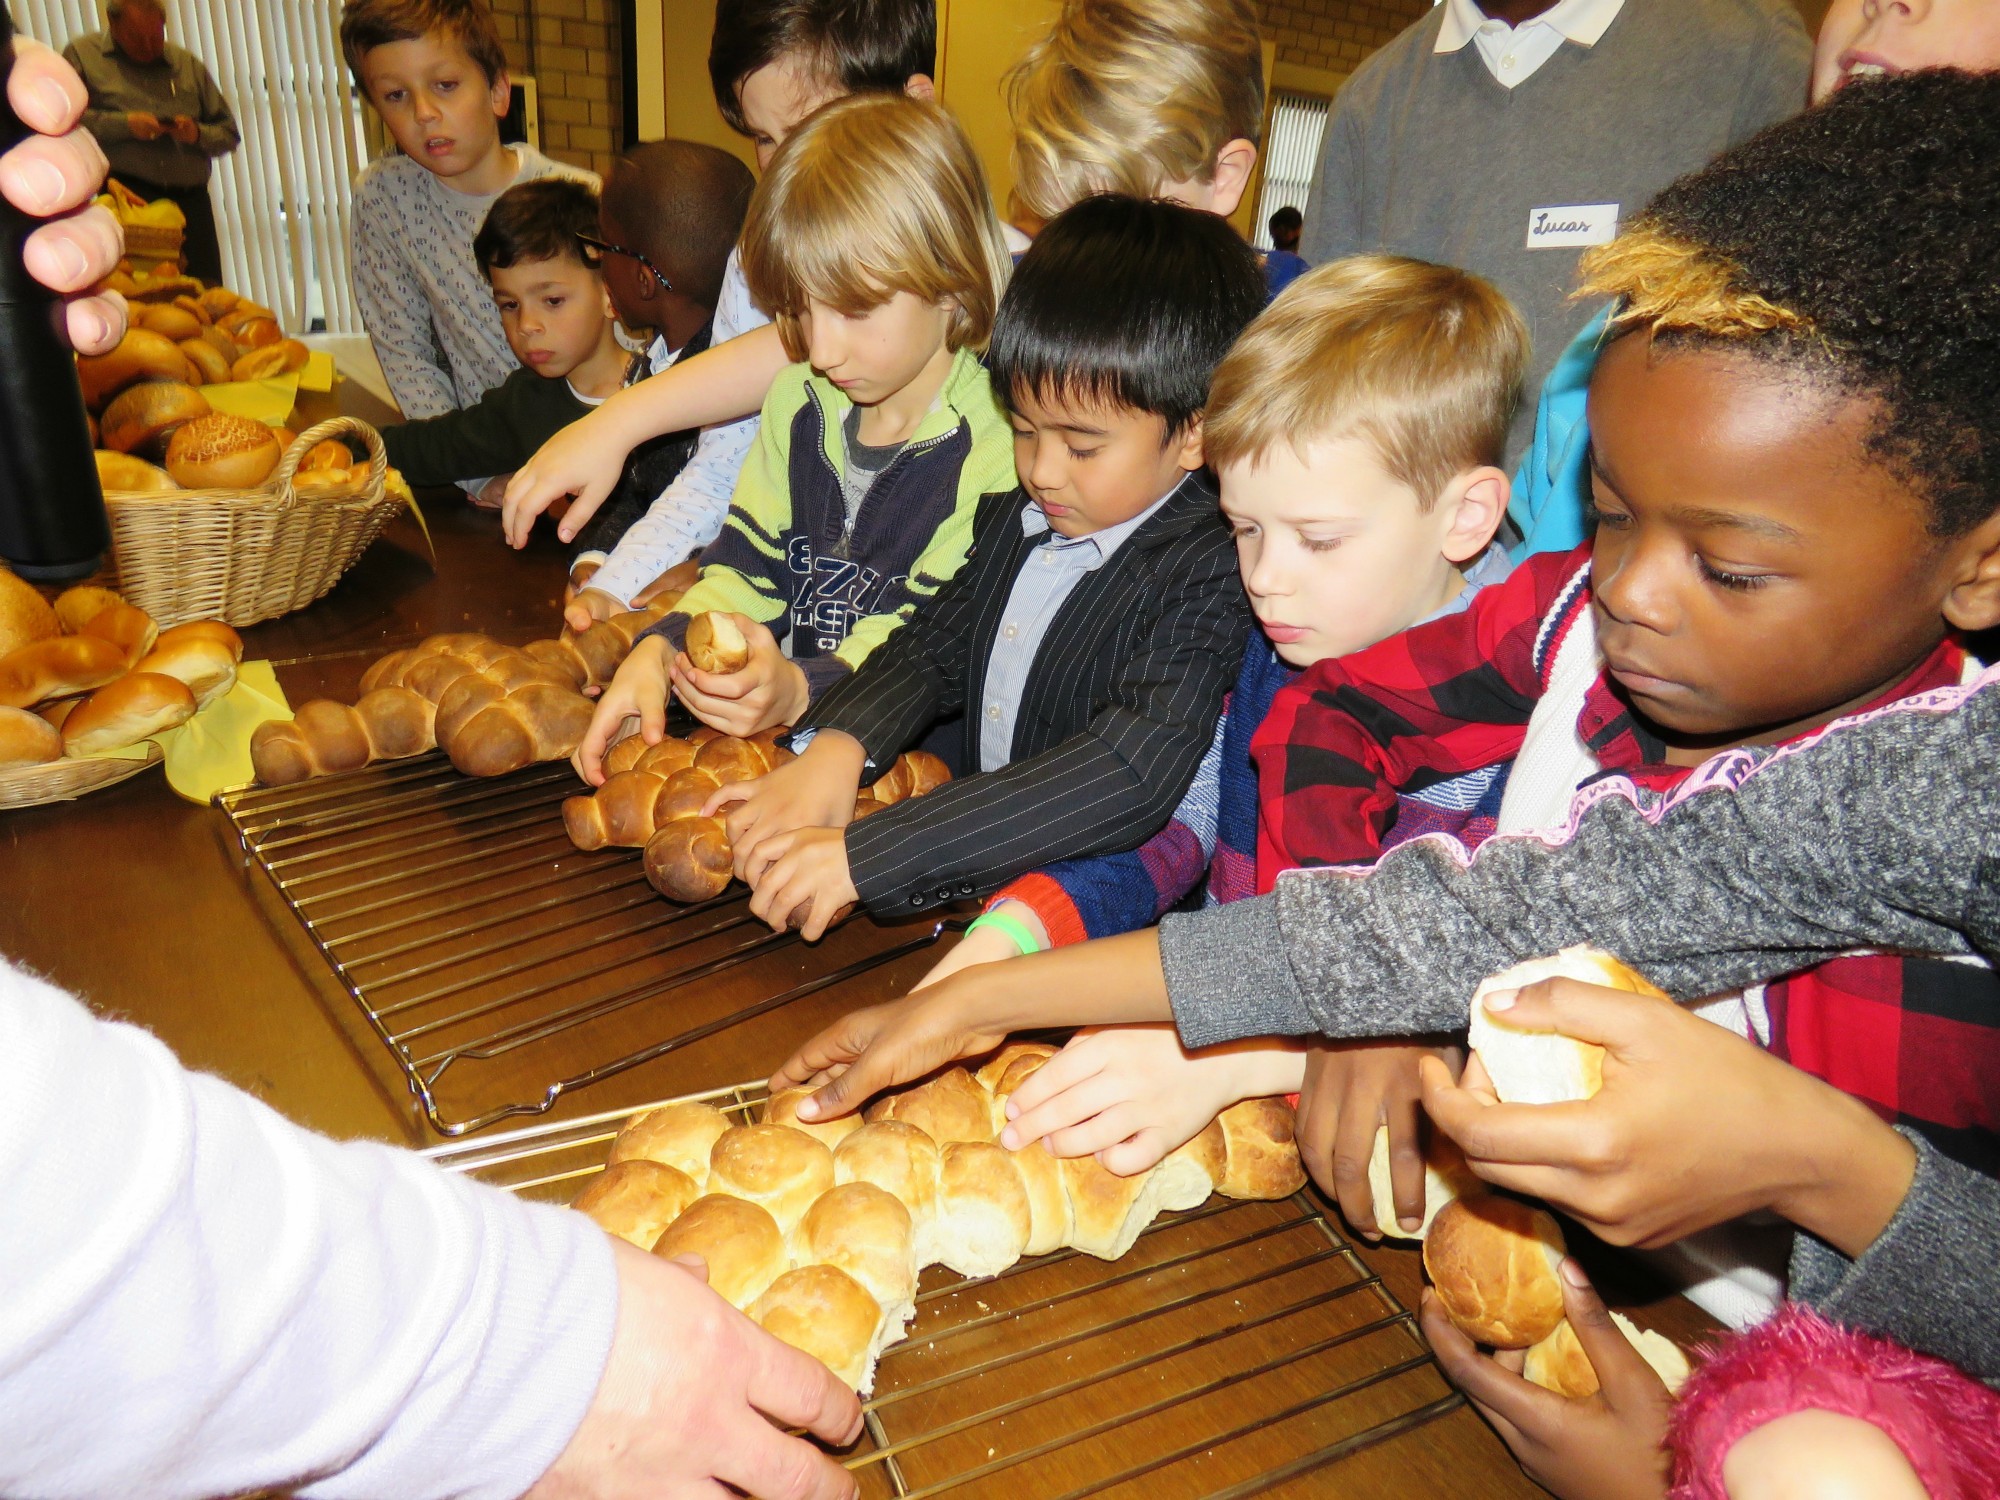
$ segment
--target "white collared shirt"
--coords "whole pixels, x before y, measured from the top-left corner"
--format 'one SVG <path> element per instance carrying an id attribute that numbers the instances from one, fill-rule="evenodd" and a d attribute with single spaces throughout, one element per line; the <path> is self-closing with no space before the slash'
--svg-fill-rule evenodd
<path id="1" fill-rule="evenodd" d="M 1469 41 L 1475 45 L 1486 68 L 1503 87 L 1513 89 L 1537 72 L 1568 41 L 1584 47 L 1595 46 L 1621 10 L 1625 0 L 1561 0 L 1545 13 L 1516 27 L 1488 17 L 1473 0 L 1443 0 L 1444 14 L 1434 49 L 1439 55 L 1458 51 Z"/>

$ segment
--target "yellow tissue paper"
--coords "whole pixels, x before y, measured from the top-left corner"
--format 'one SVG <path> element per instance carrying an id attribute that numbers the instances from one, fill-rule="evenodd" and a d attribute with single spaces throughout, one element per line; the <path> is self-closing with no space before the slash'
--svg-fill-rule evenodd
<path id="1" fill-rule="evenodd" d="M 271 426 L 283 426 L 295 403 L 303 372 L 296 371 L 260 380 L 218 383 L 201 387 L 201 394 L 213 410 L 232 414 L 262 422 Z"/>
<path id="2" fill-rule="evenodd" d="M 291 719 L 294 715 L 268 660 L 243 661 L 233 690 L 182 725 L 156 737 L 165 754 L 167 780 L 177 794 L 191 801 L 206 805 L 216 791 L 254 780 L 249 749 L 252 732 L 265 721 Z"/>

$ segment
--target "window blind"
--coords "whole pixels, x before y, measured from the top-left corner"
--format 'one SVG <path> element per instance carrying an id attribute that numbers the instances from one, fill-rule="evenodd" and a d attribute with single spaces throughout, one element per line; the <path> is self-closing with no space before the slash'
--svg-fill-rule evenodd
<path id="1" fill-rule="evenodd" d="M 1269 218 L 1282 206 L 1305 208 L 1318 165 L 1321 145 L 1330 107 L 1328 99 L 1281 91 L 1274 98 L 1264 164 L 1264 173 L 1255 218 L 1253 244 L 1264 251 L 1273 248 L 1268 227 Z"/>
<path id="2" fill-rule="evenodd" d="M 215 162 L 211 185 L 226 278 L 231 288 L 277 311 L 289 332 L 306 331 L 320 322 L 334 334 L 363 331 L 349 276 L 346 250 L 352 186 L 366 160 L 360 108 L 337 43 L 338 5 L 322 0 L 167 0 L 168 37 L 204 62 L 235 114 L 244 141 L 238 150 Z M 99 0 L 11 0 L 20 29 L 60 50 L 71 38 L 105 29 Z"/>

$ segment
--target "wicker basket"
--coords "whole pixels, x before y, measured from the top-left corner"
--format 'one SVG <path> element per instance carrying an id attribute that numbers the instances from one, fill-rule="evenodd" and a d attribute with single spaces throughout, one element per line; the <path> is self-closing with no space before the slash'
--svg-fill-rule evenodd
<path id="1" fill-rule="evenodd" d="M 337 417 L 310 428 L 296 439 L 266 484 L 253 489 L 106 494 L 118 591 L 166 628 L 189 620 L 216 619 L 241 628 L 300 609 L 326 594 L 400 509 L 404 501 L 386 490 L 387 463 L 379 432 L 357 418 Z M 359 495 L 345 499 L 301 499 L 293 493 L 292 477 L 304 455 L 321 440 L 337 437 L 358 439 L 368 451 L 369 479 Z"/>
<path id="2" fill-rule="evenodd" d="M 104 196 L 121 227 L 126 258 L 133 261 L 172 262 L 178 269 L 184 262 L 185 217 L 176 207 L 169 213 L 148 213 L 149 202 L 114 178 L 108 182 Z"/>
<path id="3" fill-rule="evenodd" d="M 59 760 L 45 764 L 0 771 L 0 810 L 18 809 L 70 800 L 125 780 L 161 763 L 164 757 L 157 744 L 148 742 L 146 758 L 133 759 L 114 756 Z"/>

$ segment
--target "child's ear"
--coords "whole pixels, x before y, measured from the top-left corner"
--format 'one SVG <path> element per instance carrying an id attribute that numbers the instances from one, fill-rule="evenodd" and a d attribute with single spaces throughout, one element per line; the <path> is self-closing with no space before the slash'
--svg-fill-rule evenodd
<path id="1" fill-rule="evenodd" d="M 1443 556 L 1454 565 L 1470 562 L 1481 556 L 1492 542 L 1506 514 L 1511 497 L 1511 483 L 1504 471 L 1489 464 L 1455 475 L 1436 505 L 1443 528 L 1440 546 Z"/>
<path id="2" fill-rule="evenodd" d="M 1961 539 L 1955 550 L 1960 561 L 1957 575 L 1942 605 L 1945 618 L 1955 629 L 1969 632 L 1984 631 L 2000 624 L 2000 513 L 1996 513 Z"/>
<path id="3" fill-rule="evenodd" d="M 493 76 L 489 92 L 492 111 L 496 118 L 504 117 L 508 111 L 511 101 L 512 80 L 506 69 L 502 68 Z"/>
<path id="4" fill-rule="evenodd" d="M 1169 446 L 1178 450 L 1174 454 L 1176 465 L 1186 472 L 1193 472 L 1203 467 L 1205 462 L 1205 444 L 1201 414 L 1195 414 L 1188 426 L 1178 438 L 1170 441 Z"/>
<path id="5" fill-rule="evenodd" d="M 1251 180 L 1258 154 L 1256 145 L 1244 138 L 1236 138 L 1225 143 L 1219 150 L 1215 159 L 1212 181 L 1211 210 L 1225 219 L 1236 211 Z"/>
<path id="6" fill-rule="evenodd" d="M 928 74 L 917 73 L 907 76 L 902 91 L 909 97 L 926 102 L 936 102 L 936 88 L 933 78 Z"/>

